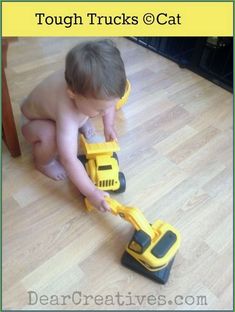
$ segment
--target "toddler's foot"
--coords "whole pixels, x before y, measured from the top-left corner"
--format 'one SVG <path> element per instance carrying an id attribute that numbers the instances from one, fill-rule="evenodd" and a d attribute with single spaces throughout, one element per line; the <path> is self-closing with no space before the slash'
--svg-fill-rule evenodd
<path id="1" fill-rule="evenodd" d="M 47 176 L 55 180 L 64 180 L 67 176 L 67 175 L 63 167 L 58 160 L 54 159 L 49 163 L 50 164 L 44 165 L 36 164 L 36 168 L 41 172 Z"/>
<path id="2" fill-rule="evenodd" d="M 95 129 L 91 123 L 90 121 L 87 121 L 84 126 L 83 126 L 79 129 L 80 133 L 82 133 L 88 141 L 90 139 L 95 135 Z"/>

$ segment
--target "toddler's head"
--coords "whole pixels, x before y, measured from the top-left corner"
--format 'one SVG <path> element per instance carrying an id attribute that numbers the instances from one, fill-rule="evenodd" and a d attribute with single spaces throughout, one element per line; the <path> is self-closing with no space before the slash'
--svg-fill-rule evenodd
<path id="1" fill-rule="evenodd" d="M 92 117 L 102 112 L 110 106 L 115 105 L 116 101 L 124 95 L 126 84 L 126 77 L 124 65 L 119 51 L 111 40 L 103 40 L 97 41 L 86 42 L 79 44 L 69 51 L 66 57 L 65 77 L 68 87 L 69 96 L 74 100 L 76 104 L 81 110 L 85 114 Z"/>

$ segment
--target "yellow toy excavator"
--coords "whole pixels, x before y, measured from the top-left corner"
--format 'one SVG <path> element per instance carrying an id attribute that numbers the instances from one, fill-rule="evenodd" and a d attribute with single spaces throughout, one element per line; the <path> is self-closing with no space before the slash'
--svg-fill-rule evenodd
<path id="1" fill-rule="evenodd" d="M 115 200 L 106 196 L 106 200 L 111 209 L 111 214 L 118 215 L 133 225 L 135 229 L 134 235 L 129 243 L 126 247 L 126 249 L 122 257 L 121 261 L 123 265 L 159 283 L 164 284 L 167 282 L 174 259 L 180 245 L 180 235 L 179 231 L 169 224 L 160 220 L 155 221 L 153 224 L 149 224 L 141 211 L 136 208 L 124 206 Z M 85 199 L 85 204 L 88 211 L 94 209 L 87 199 Z"/>

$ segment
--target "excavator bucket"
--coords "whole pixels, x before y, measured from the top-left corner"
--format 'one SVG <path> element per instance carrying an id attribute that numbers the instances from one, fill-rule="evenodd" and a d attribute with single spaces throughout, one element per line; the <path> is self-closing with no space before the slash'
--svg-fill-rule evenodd
<path id="1" fill-rule="evenodd" d="M 125 92 L 122 98 L 117 102 L 115 108 L 116 106 L 116 110 L 118 110 L 127 102 L 131 89 L 131 85 L 129 81 L 127 80 Z"/>

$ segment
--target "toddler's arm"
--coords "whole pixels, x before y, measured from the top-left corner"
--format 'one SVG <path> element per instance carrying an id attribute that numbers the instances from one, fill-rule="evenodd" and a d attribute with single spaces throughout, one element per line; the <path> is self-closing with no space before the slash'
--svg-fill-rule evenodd
<path id="1" fill-rule="evenodd" d="M 114 127 L 115 115 L 115 106 L 113 105 L 112 107 L 108 108 L 105 112 L 105 113 L 102 118 L 103 120 L 104 129 L 104 133 L 106 141 L 110 141 L 115 140 L 117 141 L 117 135 Z"/>
<path id="2" fill-rule="evenodd" d="M 80 191 L 83 195 L 87 197 L 90 202 L 98 209 L 102 211 L 110 210 L 107 204 L 104 197 L 109 195 L 108 194 L 96 188 L 95 186 L 88 176 L 82 164 L 77 157 L 77 153 L 78 143 L 77 145 L 78 137 L 78 129 L 79 125 L 71 119 L 67 119 L 58 120 L 57 125 L 57 143 L 60 160 L 64 167 L 69 177 L 74 184 Z"/>

